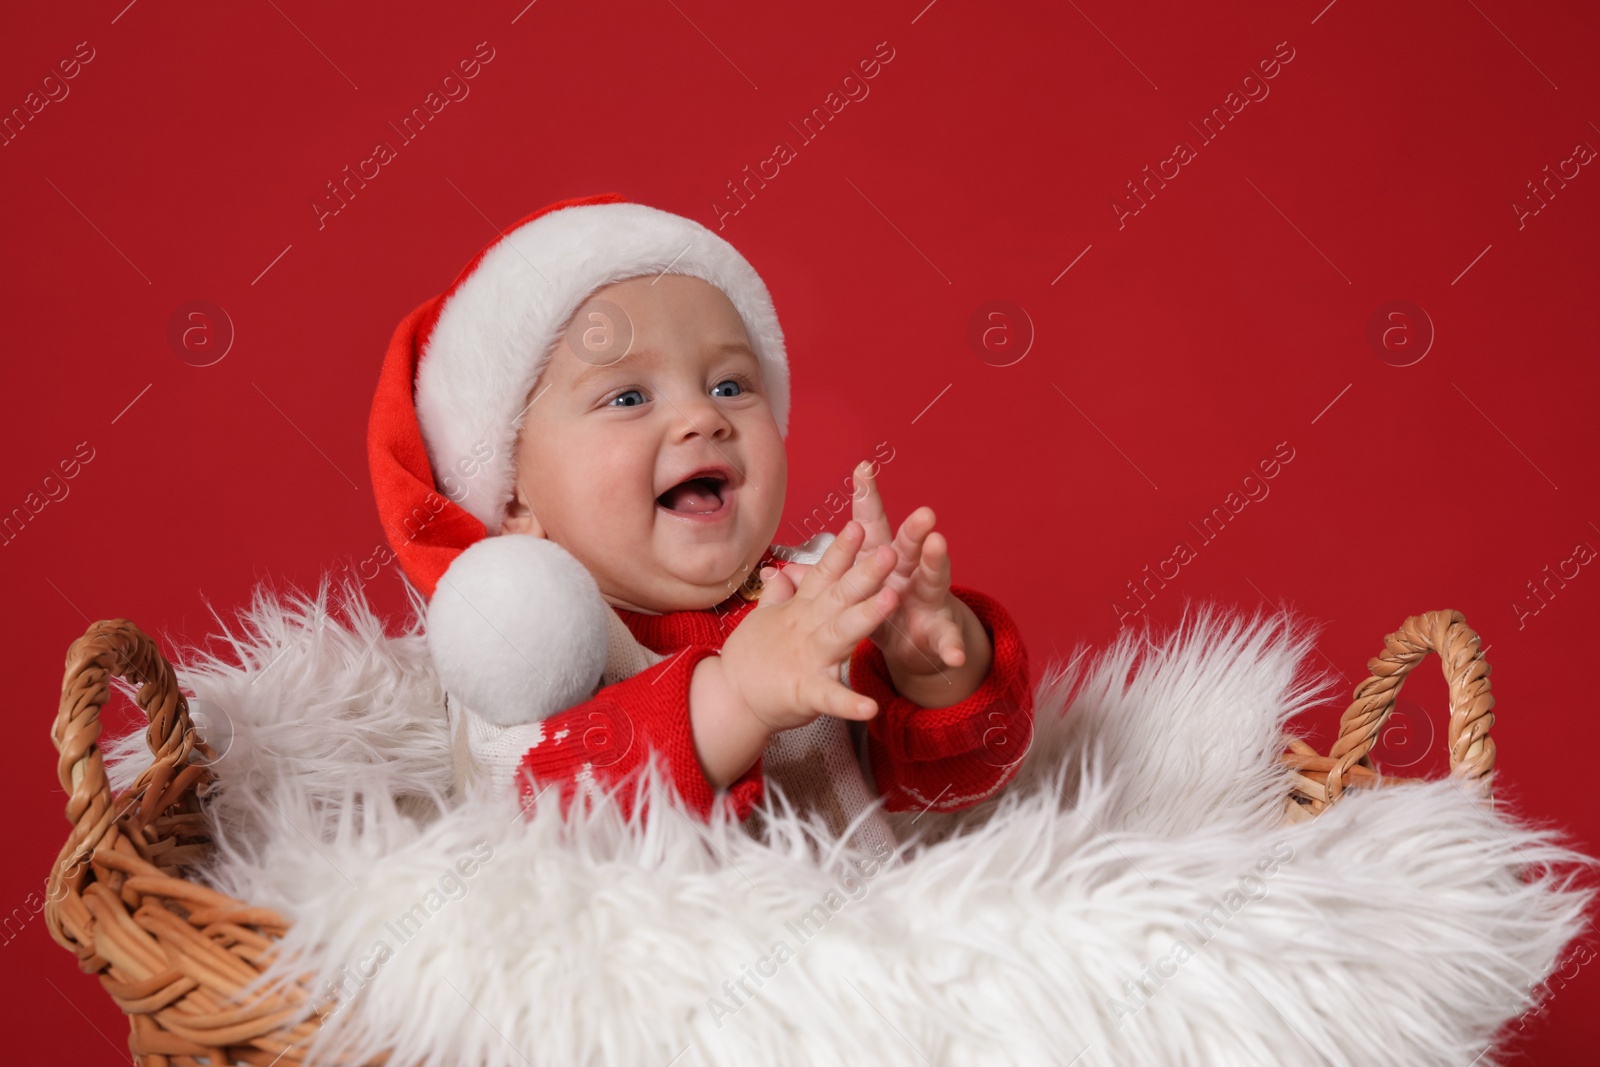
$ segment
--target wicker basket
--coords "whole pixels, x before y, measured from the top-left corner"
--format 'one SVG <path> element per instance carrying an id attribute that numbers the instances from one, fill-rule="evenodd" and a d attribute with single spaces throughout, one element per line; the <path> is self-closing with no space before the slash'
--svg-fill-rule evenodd
<path id="1" fill-rule="evenodd" d="M 264 971 L 289 922 L 282 917 L 184 879 L 182 870 L 208 854 L 207 821 L 197 792 L 212 779 L 210 749 L 198 738 L 172 668 L 149 637 L 125 619 L 95 622 L 68 650 L 60 707 L 52 732 L 72 830 L 50 872 L 45 913 L 50 934 L 99 980 L 130 1020 L 129 1049 L 143 1067 L 246 1063 L 262 1067 L 299 1065 L 318 1024 L 314 1016 L 292 1024 L 311 995 L 303 987 L 240 999 L 238 992 Z M 1286 821 L 1304 821 L 1327 809 L 1347 789 L 1413 780 L 1382 776 L 1369 758 L 1408 672 L 1431 651 L 1439 653 L 1449 687 L 1451 772 L 1487 787 L 1496 751 L 1489 736 L 1494 702 L 1479 640 L 1458 611 L 1435 611 L 1408 619 L 1387 641 L 1342 718 L 1339 738 L 1327 757 L 1294 738 L 1281 759 L 1299 772 L 1284 805 Z M 150 720 L 146 738 L 156 760 L 123 795 L 112 798 L 98 742 L 100 710 L 109 697 L 113 674 L 137 687 L 137 701 Z"/>

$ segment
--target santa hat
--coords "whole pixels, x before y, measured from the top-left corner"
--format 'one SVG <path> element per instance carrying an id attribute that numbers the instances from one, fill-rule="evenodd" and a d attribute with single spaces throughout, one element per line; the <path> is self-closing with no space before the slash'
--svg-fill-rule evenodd
<path id="1" fill-rule="evenodd" d="M 786 437 L 790 382 L 782 334 L 768 290 L 755 270 L 729 243 L 694 220 L 604 194 L 552 203 L 506 228 L 471 260 L 446 291 L 415 308 L 396 328 L 384 359 L 369 421 L 368 458 L 382 526 L 407 577 L 430 601 L 426 635 L 445 688 L 490 721 L 509 723 L 543 717 L 589 695 L 604 663 L 609 610 L 585 568 L 555 543 L 529 535 L 498 535 L 517 480 L 539 474 L 515 469 L 514 447 L 530 392 L 576 311 L 597 288 L 632 277 L 669 273 L 698 277 L 726 293 L 746 327 L 780 433 Z"/>

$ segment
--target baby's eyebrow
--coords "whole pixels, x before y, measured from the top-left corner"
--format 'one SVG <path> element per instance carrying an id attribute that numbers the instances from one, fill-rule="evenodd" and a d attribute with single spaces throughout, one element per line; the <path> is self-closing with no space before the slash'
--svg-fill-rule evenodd
<path id="1" fill-rule="evenodd" d="M 621 370 L 625 365 L 629 367 L 638 366 L 641 362 L 646 365 L 653 365 L 656 361 L 656 354 L 649 352 L 630 352 L 623 357 L 608 363 L 591 365 L 574 379 L 572 384 L 574 389 L 580 388 L 593 379 Z"/>
<path id="2" fill-rule="evenodd" d="M 632 368 L 653 368 L 659 361 L 658 353 L 650 350 L 635 352 L 631 351 L 624 357 L 609 363 L 591 365 L 573 380 L 572 389 L 580 389 L 593 379 L 600 378 L 612 373 L 623 373 Z M 729 353 L 746 355 L 750 362 L 759 366 L 759 360 L 747 343 L 740 341 L 729 341 L 714 346 L 709 350 L 714 356 Z"/>

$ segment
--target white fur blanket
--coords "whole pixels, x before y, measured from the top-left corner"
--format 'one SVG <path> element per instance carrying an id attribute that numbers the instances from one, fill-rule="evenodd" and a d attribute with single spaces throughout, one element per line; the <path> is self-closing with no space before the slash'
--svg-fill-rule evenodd
<path id="1" fill-rule="evenodd" d="M 451 769 L 442 700 L 418 627 L 388 638 L 360 594 L 347 588 L 334 618 L 326 585 L 313 597 L 259 595 L 229 639 L 239 664 L 196 653 L 177 667 L 201 728 L 219 751 L 219 789 L 209 798 L 221 851 L 202 877 L 219 889 L 294 918 L 279 976 L 314 971 L 320 1027 L 312 1062 L 393 1050 L 389 1065 L 1079 1064 L 1496 1064 L 1495 1033 L 1535 1003 L 1536 988 L 1583 926 L 1590 893 L 1574 884 L 1588 860 L 1563 846 L 1559 833 L 1515 819 L 1503 790 L 1492 812 L 1452 781 L 1354 791 L 1322 817 L 1290 828 L 1280 824 L 1287 774 L 1275 764 L 1282 729 L 1320 690 L 1299 673 L 1311 637 L 1285 617 L 1242 619 L 1201 611 L 1163 640 L 1130 632 L 1104 653 L 1050 666 L 1037 690 L 1037 737 L 1014 782 L 998 797 L 959 814 L 893 815 L 902 848 L 890 858 L 846 849 L 818 821 L 775 809 L 767 841 L 654 804 L 647 823 L 624 823 L 613 803 L 563 819 L 551 790 L 522 818 L 509 798 L 446 798 Z M 138 731 L 110 744 L 114 788 L 125 787 L 148 760 Z"/>

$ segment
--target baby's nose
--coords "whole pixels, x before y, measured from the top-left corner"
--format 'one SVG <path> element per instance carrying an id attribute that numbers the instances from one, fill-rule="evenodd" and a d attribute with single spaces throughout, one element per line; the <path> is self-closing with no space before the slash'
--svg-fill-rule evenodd
<path id="1" fill-rule="evenodd" d="M 697 393 L 692 395 L 671 397 L 669 408 L 677 425 L 677 431 L 682 435 L 697 434 L 717 440 L 732 433 L 733 425 L 725 409 L 715 398 L 703 393 Z"/>

